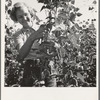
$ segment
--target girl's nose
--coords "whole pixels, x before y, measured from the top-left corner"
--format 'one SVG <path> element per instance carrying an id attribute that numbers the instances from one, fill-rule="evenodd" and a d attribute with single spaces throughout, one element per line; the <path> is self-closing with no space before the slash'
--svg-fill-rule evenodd
<path id="1" fill-rule="evenodd" d="M 22 19 L 27 20 L 27 17 L 25 16 L 22 17 L 24 18 Z"/>

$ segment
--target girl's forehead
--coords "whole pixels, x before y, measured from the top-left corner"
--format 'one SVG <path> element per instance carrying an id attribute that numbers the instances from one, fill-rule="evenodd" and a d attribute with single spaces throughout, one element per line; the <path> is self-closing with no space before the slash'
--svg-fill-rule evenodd
<path id="1" fill-rule="evenodd" d="M 20 12 L 25 12 L 29 13 L 29 11 L 27 7 L 23 6 L 21 7 L 17 10 L 17 12 L 22 11 Z"/>

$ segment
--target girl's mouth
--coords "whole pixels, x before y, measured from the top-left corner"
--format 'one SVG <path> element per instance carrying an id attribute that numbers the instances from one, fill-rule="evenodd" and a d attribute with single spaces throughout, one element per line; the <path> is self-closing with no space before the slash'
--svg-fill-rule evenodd
<path id="1" fill-rule="evenodd" d="M 31 19 L 27 18 L 27 21 L 30 22 L 30 20 Z"/>

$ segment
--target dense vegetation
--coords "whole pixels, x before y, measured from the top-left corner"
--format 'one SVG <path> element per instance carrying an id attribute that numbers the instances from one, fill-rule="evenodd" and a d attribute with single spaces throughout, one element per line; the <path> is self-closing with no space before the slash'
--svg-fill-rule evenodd
<path id="1" fill-rule="evenodd" d="M 49 68 L 53 69 L 51 71 L 56 78 L 58 88 L 59 86 L 68 87 L 95 87 L 96 85 L 96 29 L 94 25 L 95 20 L 97 19 L 92 19 L 90 24 L 89 22 L 89 18 L 88 21 L 84 21 L 86 25 L 81 26 L 76 22 L 76 18 L 81 16 L 82 15 L 79 8 L 78 8 L 74 6 L 75 0 L 38 0 L 39 3 L 43 3 L 44 4 L 42 8 L 41 7 L 41 11 L 45 9 L 48 14 L 48 17 L 47 17 L 45 22 L 42 21 L 38 19 L 38 16 L 36 16 L 37 23 L 35 24 L 41 25 L 41 23 L 46 25 L 48 29 L 45 33 L 41 43 L 41 47 L 40 48 L 41 52 L 44 52 L 44 58 L 40 59 L 40 63 L 39 63 L 42 69 L 41 74 L 41 80 L 44 81 L 44 77 L 50 74 Z M 6 6 L 5 4 L 6 12 L 5 10 L 7 23 L 5 23 L 5 86 L 22 86 L 20 85 L 22 78 L 23 80 L 23 73 L 24 69 L 21 64 L 16 61 L 16 57 L 18 53 L 13 44 L 13 41 L 12 36 L 16 31 L 16 24 L 10 25 L 11 20 L 9 16 L 10 11 L 12 3 L 12 1 L 10 0 L 6 0 Z M 34 87 L 35 86 L 40 87 L 38 86 L 43 86 L 43 83 L 39 82 L 35 80 L 36 81 L 32 83 Z M 96 4 L 96 0 L 92 3 Z M 89 6 L 89 10 L 92 10 L 91 6 L 90 8 Z"/>

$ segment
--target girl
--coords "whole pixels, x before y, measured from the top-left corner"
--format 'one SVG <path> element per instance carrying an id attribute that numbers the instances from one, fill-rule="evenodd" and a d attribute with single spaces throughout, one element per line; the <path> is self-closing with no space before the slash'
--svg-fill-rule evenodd
<path id="1" fill-rule="evenodd" d="M 35 18 L 34 14 L 31 11 L 28 6 L 24 3 L 16 3 L 13 7 L 11 12 L 10 15 L 11 19 L 15 22 L 19 22 L 23 27 L 23 28 L 14 34 L 13 38 L 15 42 L 15 44 L 14 42 L 16 48 L 17 48 L 19 54 L 18 55 L 17 59 L 20 63 L 21 62 L 25 61 L 24 66 L 24 71 L 23 80 L 21 84 L 21 86 L 32 86 L 34 81 L 34 78 L 36 79 L 38 79 L 39 80 L 41 75 L 40 70 L 40 66 L 37 66 L 36 68 L 37 58 L 40 58 L 44 56 L 42 54 L 38 54 L 38 49 L 40 44 L 39 40 L 43 37 L 43 33 L 45 30 L 46 29 L 44 25 L 40 26 L 40 28 L 36 31 L 32 28 L 33 26 L 33 22 Z M 34 77 L 33 79 L 31 76 L 35 76 Z M 33 72 L 33 73 L 30 72 L 34 71 Z"/>
<path id="2" fill-rule="evenodd" d="M 41 80 L 41 63 L 40 65 L 39 60 L 43 58 L 44 57 L 44 53 L 43 53 L 39 50 L 41 41 L 40 41 L 43 36 L 43 32 L 44 34 L 45 30 L 47 30 L 45 25 L 41 25 L 39 29 L 36 31 L 32 28 L 33 26 L 33 21 L 34 21 L 36 16 L 34 14 L 25 3 L 16 3 L 12 9 L 12 10 L 10 14 L 11 18 L 14 22 L 19 22 L 23 27 L 22 29 L 15 33 L 13 37 L 15 42 L 15 44 L 14 42 L 16 48 L 17 48 L 19 54 L 18 55 L 17 60 L 23 64 L 24 70 L 23 79 L 21 85 L 22 86 L 33 86 L 33 82 L 34 83 L 36 79 L 39 80 Z M 55 77 L 46 76 L 44 80 L 45 80 L 45 86 L 50 87 L 56 87 L 56 81 Z M 49 72 L 45 72 L 49 75 L 51 74 Z M 45 61 L 47 62 L 47 58 Z M 45 55 L 45 56 L 49 57 L 46 55 Z M 24 63 L 21 62 L 25 61 L 24 62 Z"/>

